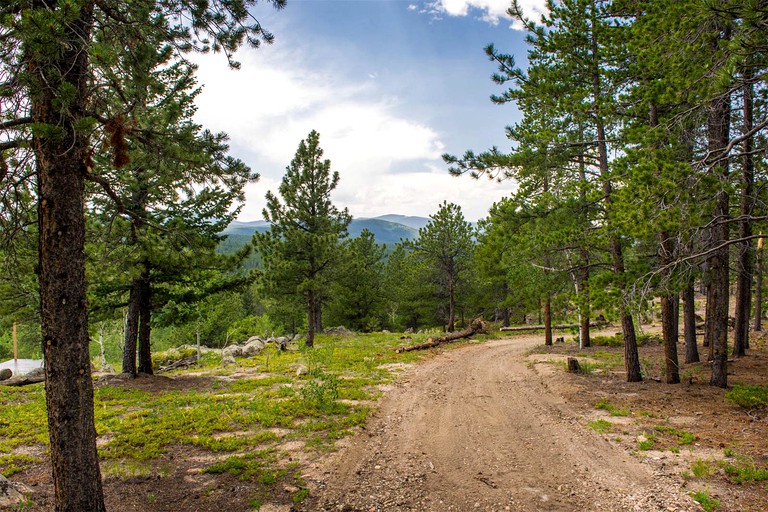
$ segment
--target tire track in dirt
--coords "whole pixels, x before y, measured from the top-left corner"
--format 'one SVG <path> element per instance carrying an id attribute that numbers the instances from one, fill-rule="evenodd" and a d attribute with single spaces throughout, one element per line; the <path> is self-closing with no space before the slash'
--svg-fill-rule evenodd
<path id="1" fill-rule="evenodd" d="M 381 401 L 378 409 L 365 430 L 327 464 L 312 491 L 313 499 L 302 505 L 301 510 L 384 511 L 626 511 L 677 511 L 698 510 L 688 497 L 678 492 L 672 482 L 586 428 L 551 386 L 568 382 L 565 378 L 544 380 L 526 363 L 525 352 L 540 341 L 540 337 L 526 336 L 469 345 L 448 351 L 412 369 Z"/>

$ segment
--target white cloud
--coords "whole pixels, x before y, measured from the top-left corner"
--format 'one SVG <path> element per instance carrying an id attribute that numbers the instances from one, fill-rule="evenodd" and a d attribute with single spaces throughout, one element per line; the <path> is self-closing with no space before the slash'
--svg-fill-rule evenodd
<path id="1" fill-rule="evenodd" d="M 450 16 L 466 16 L 473 10 L 478 10 L 482 12 L 481 19 L 487 22 L 495 25 L 499 23 L 500 19 L 510 20 L 507 11 L 511 5 L 511 0 L 435 0 L 427 4 L 430 8 L 428 12 L 435 14 L 444 13 Z M 529 18 L 537 22 L 541 15 L 547 11 L 546 6 L 546 0 L 518 0 L 523 13 Z M 513 22 L 510 28 L 519 28 L 518 24 Z"/>
<path id="2" fill-rule="evenodd" d="M 228 70 L 225 60 L 219 56 L 203 56 L 198 59 L 200 66 L 198 76 L 205 89 L 198 99 L 197 120 L 212 130 L 225 131 L 230 135 L 234 153 L 261 174 L 261 181 L 247 189 L 247 203 L 239 218 L 245 220 L 260 219 L 266 190 L 275 190 L 300 141 L 313 129 L 319 131 L 321 146 L 342 178 L 334 197 L 356 216 L 397 213 L 425 215 L 435 209 L 434 205 L 425 204 L 425 191 L 435 204 L 458 195 L 454 192 L 468 185 L 450 177 L 439 159 L 445 148 L 437 131 L 424 123 L 399 113 L 400 106 L 397 98 L 386 97 L 363 75 L 360 83 L 339 82 L 340 73 L 325 72 L 307 65 L 300 55 L 287 56 L 275 53 L 244 51 L 236 57 L 243 63 L 239 71 Z M 393 175 L 393 166 L 414 170 Z M 486 211 L 491 202 L 484 202 L 482 209 Z"/>

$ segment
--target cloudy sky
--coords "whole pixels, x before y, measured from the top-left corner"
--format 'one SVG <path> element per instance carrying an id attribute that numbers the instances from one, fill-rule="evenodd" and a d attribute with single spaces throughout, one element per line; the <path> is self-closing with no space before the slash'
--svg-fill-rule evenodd
<path id="1" fill-rule="evenodd" d="M 495 66 L 484 56 L 483 47 L 492 42 L 501 50 L 515 54 L 519 65 L 525 62 L 524 36 L 504 14 L 510 0 L 289 0 L 287 8 L 279 12 L 260 4 L 254 12 L 260 22 L 276 36 L 275 44 L 255 50 L 242 50 L 237 56 L 243 67 L 237 71 L 229 70 L 223 55 L 200 56 L 198 78 L 204 88 L 198 102 L 197 120 L 208 128 L 230 134 L 232 153 L 262 175 L 259 183 L 250 186 L 240 221 L 261 219 L 266 190 L 275 190 L 300 141 L 313 129 L 319 131 L 321 146 L 342 178 L 333 200 L 357 217 L 371 217 L 390 213 L 425 216 L 432 215 L 443 200 L 459 204 L 470 221 L 484 217 L 492 203 L 510 192 L 514 184 L 450 177 L 440 155 L 444 153 L 461 154 L 467 149 L 484 150 L 494 145 L 508 147 L 503 128 L 520 118 L 515 106 L 492 105 L 488 96 L 501 90 L 489 80 Z M 534 15 L 541 0 L 525 0 L 522 4 Z"/>

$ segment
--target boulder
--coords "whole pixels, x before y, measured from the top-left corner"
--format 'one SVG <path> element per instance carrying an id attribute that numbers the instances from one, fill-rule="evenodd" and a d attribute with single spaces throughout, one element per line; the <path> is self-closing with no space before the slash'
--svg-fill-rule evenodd
<path id="1" fill-rule="evenodd" d="M 301 334 L 297 333 L 293 336 L 293 341 L 298 341 L 302 339 L 304 337 Z"/>
<path id="2" fill-rule="evenodd" d="M 231 366 L 236 364 L 236 362 L 234 356 L 228 354 L 224 354 L 223 356 L 222 354 L 221 366 Z"/>
<path id="3" fill-rule="evenodd" d="M 273 340 L 273 343 L 281 350 L 286 350 L 288 346 L 292 341 L 292 339 L 288 337 L 282 336 Z"/>
<path id="4" fill-rule="evenodd" d="M 12 377 L 14 373 L 9 369 L 8 368 L 0 370 L 0 381 L 6 380 Z"/>
<path id="5" fill-rule="evenodd" d="M 227 357 L 232 357 L 230 358 L 239 357 L 243 357 L 243 347 L 236 344 L 233 344 L 222 349 L 222 358 Z"/>
<path id="6" fill-rule="evenodd" d="M 344 336 L 353 335 L 354 333 L 343 326 L 338 326 L 336 327 L 331 327 L 324 330 L 324 333 L 331 336 Z"/>
<path id="7" fill-rule="evenodd" d="M 261 338 L 257 337 L 251 337 L 248 341 L 243 347 L 243 356 L 247 357 L 251 357 L 257 354 L 263 350 L 265 346 L 265 342 Z"/>
<path id="8" fill-rule="evenodd" d="M 17 490 L 15 485 L 0 474 L 0 510 L 14 510 L 23 503 L 26 502 L 26 498 L 22 493 Z"/>

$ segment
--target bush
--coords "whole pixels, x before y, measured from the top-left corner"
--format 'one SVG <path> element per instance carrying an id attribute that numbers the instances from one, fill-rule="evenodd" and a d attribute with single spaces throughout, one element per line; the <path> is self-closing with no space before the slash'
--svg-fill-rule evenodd
<path id="1" fill-rule="evenodd" d="M 738 406 L 749 409 L 759 409 L 768 406 L 768 386 L 754 385 L 745 385 L 735 384 L 733 389 L 727 392 L 725 396 L 728 401 Z"/>

